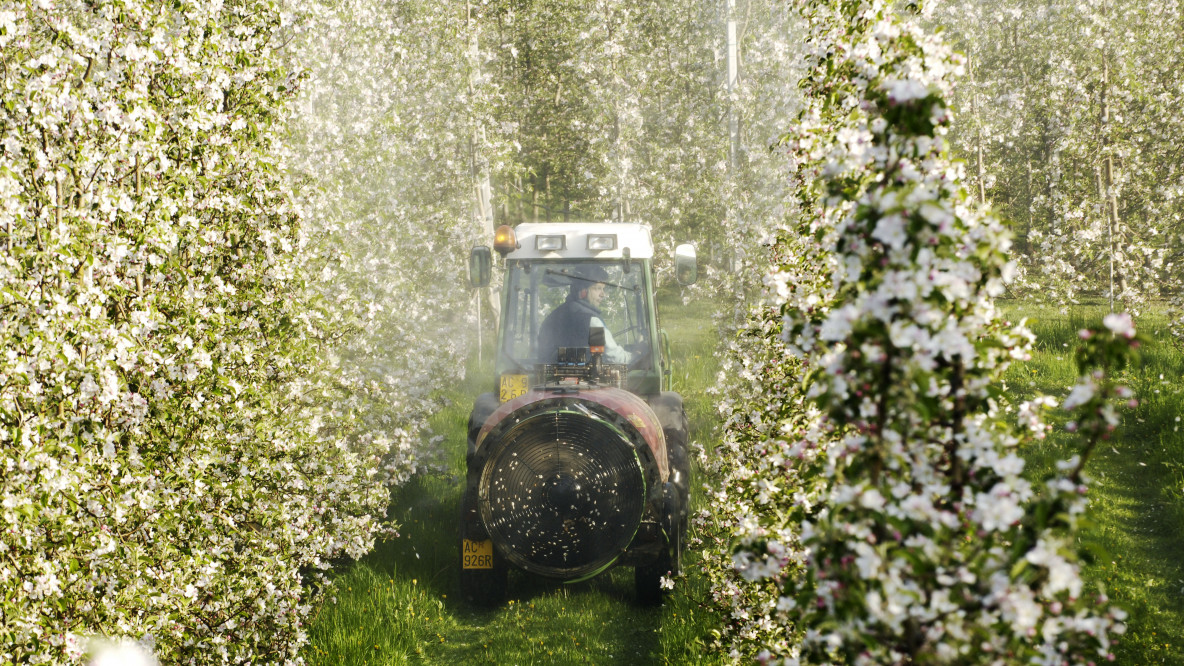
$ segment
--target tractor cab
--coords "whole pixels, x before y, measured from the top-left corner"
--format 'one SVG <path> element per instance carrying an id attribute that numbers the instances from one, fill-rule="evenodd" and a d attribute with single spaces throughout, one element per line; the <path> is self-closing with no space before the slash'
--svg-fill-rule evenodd
<path id="1" fill-rule="evenodd" d="M 630 248 L 585 251 L 513 252 L 507 256 L 503 297 L 503 324 L 500 331 L 496 368 L 500 392 L 516 393 L 524 388 L 523 384 L 546 384 L 573 377 L 590 382 L 611 384 L 641 394 L 660 392 L 666 361 L 661 355 L 653 295 L 652 247 L 644 228 L 633 227 L 634 239 L 625 233 L 603 234 L 592 238 L 605 238 L 604 246 L 630 240 L 644 240 L 640 257 L 624 257 Z M 519 242 L 564 245 L 569 234 L 535 233 Z M 586 245 L 592 240 L 585 232 L 573 234 L 573 245 L 582 239 Z"/>
<path id="2" fill-rule="evenodd" d="M 495 249 L 506 259 L 502 296 L 502 315 L 495 368 L 501 402 L 517 396 L 532 386 L 561 380 L 596 357 L 604 374 L 603 383 L 610 383 L 640 395 L 654 395 L 666 388 L 670 369 L 665 340 L 658 323 L 654 300 L 654 248 L 648 227 L 640 224 L 589 223 L 544 223 L 499 228 Z M 679 246 L 675 256 L 680 282 L 694 282 L 695 262 L 693 246 Z M 488 274 L 489 248 L 475 248 L 471 266 L 475 275 Z M 603 345 L 591 337 L 597 327 L 603 329 Z M 588 331 L 580 330 L 585 320 L 592 321 Z"/>

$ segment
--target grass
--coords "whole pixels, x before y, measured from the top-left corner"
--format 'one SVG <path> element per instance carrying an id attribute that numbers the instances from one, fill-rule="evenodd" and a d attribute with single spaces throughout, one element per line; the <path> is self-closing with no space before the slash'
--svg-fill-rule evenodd
<path id="1" fill-rule="evenodd" d="M 683 561 L 686 574 L 660 609 L 642 608 L 634 602 L 632 569 L 616 569 L 582 584 L 562 585 L 515 571 L 510 574 L 510 601 L 496 610 L 479 610 L 460 601 L 457 571 L 459 501 L 464 470 L 465 426 L 473 398 L 492 385 L 488 368 L 448 394 L 452 402 L 433 418 L 433 427 L 448 443 L 449 475 L 421 475 L 393 492 L 390 514 L 400 526 L 401 537 L 378 545 L 366 558 L 346 568 L 335 578 L 333 590 L 309 627 L 310 642 L 302 654 L 309 664 L 326 666 L 419 663 L 462 664 L 720 664 L 724 659 L 706 648 L 718 619 L 698 602 L 709 595 L 707 582 L 698 574 L 697 555 L 689 552 Z M 714 339 L 710 303 L 696 302 L 686 305 L 664 298 L 662 324 L 669 334 L 673 360 L 672 385 L 686 398 L 692 440 L 711 449 L 714 432 L 714 408 L 702 393 L 715 380 Z M 691 501 L 694 509 L 700 503 L 696 487 Z"/>
<path id="2" fill-rule="evenodd" d="M 1171 344 L 1165 317 L 1154 312 L 1139 319 L 1138 328 L 1152 339 L 1124 380 L 1134 390 L 1140 404 L 1135 410 L 1128 410 L 1115 440 L 1101 445 L 1086 468 L 1091 478 L 1091 523 L 1081 537 L 1085 546 L 1099 553 L 1083 570 L 1087 579 L 1101 586 L 1115 602 L 1129 611 L 1128 630 L 1115 649 L 1118 664 L 1184 664 L 1184 432 L 1180 432 L 1184 382 L 1184 353 Z M 1080 328 L 1100 323 L 1105 307 L 1080 307 L 1065 316 L 1015 306 L 1008 310 L 1014 316 L 1027 316 L 1039 339 L 1032 362 L 1012 369 L 1006 378 L 1018 395 L 1043 393 L 1063 399 L 1077 375 L 1072 353 Z M 1033 478 L 1041 478 L 1059 460 L 1072 456 L 1081 441 L 1057 426 L 1053 436 L 1026 452 Z"/>

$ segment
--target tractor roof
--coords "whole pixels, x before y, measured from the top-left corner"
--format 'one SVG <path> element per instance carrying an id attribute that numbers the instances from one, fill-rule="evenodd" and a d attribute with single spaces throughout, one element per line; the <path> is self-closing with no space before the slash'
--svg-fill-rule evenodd
<path id="1" fill-rule="evenodd" d="M 637 223 L 595 223 L 565 222 L 561 223 L 523 223 L 514 228 L 519 247 L 507 255 L 506 259 L 622 259 L 626 248 L 633 259 L 650 259 L 654 251 L 649 226 Z M 539 249 L 541 243 L 544 248 L 549 241 L 553 246 L 557 244 L 553 237 L 562 237 L 560 250 Z M 598 244 L 607 249 L 590 249 Z M 612 236 L 612 241 L 605 238 Z"/>

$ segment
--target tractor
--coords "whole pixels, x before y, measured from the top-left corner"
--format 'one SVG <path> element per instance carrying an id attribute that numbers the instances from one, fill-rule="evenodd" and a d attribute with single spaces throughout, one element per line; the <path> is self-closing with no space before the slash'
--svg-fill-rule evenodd
<path id="1" fill-rule="evenodd" d="M 510 568 L 565 582 L 584 581 L 617 566 L 633 567 L 637 599 L 646 606 L 662 602 L 664 577 L 678 574 L 688 521 L 690 474 L 687 419 L 680 395 L 668 390 L 671 370 L 668 339 L 660 327 L 655 304 L 654 247 L 648 225 L 624 223 L 526 223 L 496 229 L 493 249 L 503 260 L 504 271 L 496 349 L 494 389 L 477 397 L 468 422 L 467 474 L 461 502 L 459 574 L 463 597 L 478 605 L 497 605 L 505 599 Z M 494 256 L 487 246 L 477 246 L 470 252 L 470 286 L 489 286 Z M 698 273 L 694 246 L 685 243 L 674 250 L 675 273 L 680 284 L 693 284 Z"/>

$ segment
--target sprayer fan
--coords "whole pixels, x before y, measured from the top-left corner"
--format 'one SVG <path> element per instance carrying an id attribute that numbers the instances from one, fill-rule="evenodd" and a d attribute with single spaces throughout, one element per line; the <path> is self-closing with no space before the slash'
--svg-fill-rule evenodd
<path id="1" fill-rule="evenodd" d="M 489 450 L 480 477 L 478 504 L 483 523 L 509 561 L 529 572 L 571 580 L 593 575 L 608 566 L 630 545 L 642 518 L 647 490 L 646 470 L 638 450 L 646 450 L 639 434 L 630 424 L 610 410 L 596 404 L 567 398 L 542 401 L 489 433 Z"/>

